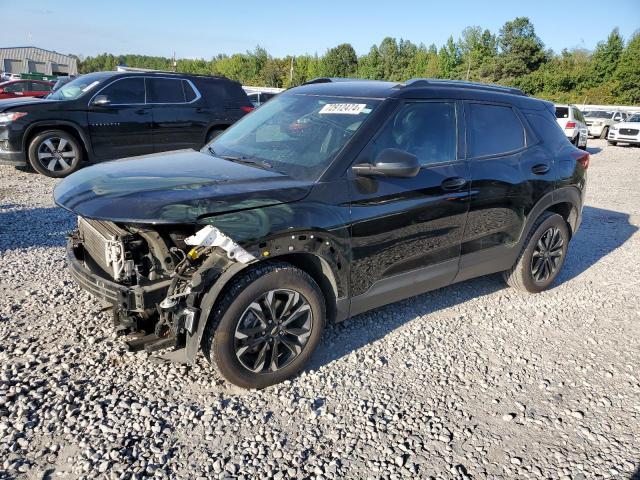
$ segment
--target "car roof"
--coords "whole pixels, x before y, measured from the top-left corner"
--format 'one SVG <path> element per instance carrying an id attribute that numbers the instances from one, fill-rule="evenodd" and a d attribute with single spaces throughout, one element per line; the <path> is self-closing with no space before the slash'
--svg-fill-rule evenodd
<path id="1" fill-rule="evenodd" d="M 497 85 L 451 80 L 429 79 L 412 79 L 401 83 L 388 81 L 336 78 L 318 78 L 284 92 L 290 94 L 324 95 L 342 97 L 383 99 L 388 98 L 413 99 L 444 98 L 476 99 L 486 101 L 495 101 L 516 104 L 524 108 L 541 109 L 542 104 L 553 105 L 549 102 L 528 97 L 519 89 Z"/>

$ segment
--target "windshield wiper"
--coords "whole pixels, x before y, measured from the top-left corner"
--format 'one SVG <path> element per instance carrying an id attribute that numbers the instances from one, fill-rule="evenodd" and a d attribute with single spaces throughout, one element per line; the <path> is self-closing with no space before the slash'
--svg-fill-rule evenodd
<path id="1" fill-rule="evenodd" d="M 273 166 L 269 162 L 249 158 L 241 156 L 225 155 L 217 154 L 211 146 L 209 146 L 208 149 L 211 154 L 215 156 L 232 162 L 244 164 L 254 166 L 265 169 L 272 169 Z"/>

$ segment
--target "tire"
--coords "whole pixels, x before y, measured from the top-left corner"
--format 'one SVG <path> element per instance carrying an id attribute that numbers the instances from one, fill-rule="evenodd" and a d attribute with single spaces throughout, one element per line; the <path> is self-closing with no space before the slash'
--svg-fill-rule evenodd
<path id="1" fill-rule="evenodd" d="M 566 256 L 569 240 L 569 232 L 567 224 L 563 217 L 551 212 L 544 212 L 535 223 L 525 242 L 522 250 L 512 268 L 502 273 L 507 285 L 531 293 L 538 293 L 548 288 L 555 279 L 562 268 Z M 539 246 L 541 241 L 544 245 L 547 240 L 551 240 L 553 255 L 540 255 Z M 541 262 L 545 262 L 545 257 L 553 268 L 549 272 L 548 276 L 540 275 L 545 273 Z M 560 238 L 562 243 L 555 249 L 556 231 Z M 534 254 L 538 260 L 538 268 L 536 271 L 536 264 L 532 265 Z M 553 232 L 550 237 L 548 232 Z M 559 251 L 559 256 L 555 255 Z M 558 258 L 557 262 L 554 258 Z"/>
<path id="2" fill-rule="evenodd" d="M 305 366 L 320 341 L 326 320 L 325 300 L 319 287 L 307 273 L 286 263 L 275 262 L 262 264 L 244 273 L 227 288 L 221 299 L 214 307 L 203 336 L 202 346 L 205 356 L 210 363 L 215 363 L 221 374 L 230 382 L 240 387 L 261 389 L 283 381 L 295 375 Z M 265 307 L 270 299 L 273 310 Z M 271 318 L 272 310 L 277 313 Z"/>
<path id="3" fill-rule="evenodd" d="M 615 146 L 617 145 L 617 141 L 607 141 L 607 144 L 611 146 Z"/>
<path id="4" fill-rule="evenodd" d="M 609 127 L 604 127 L 602 131 L 599 138 L 602 139 L 606 139 L 608 135 L 609 129 Z"/>
<path id="5" fill-rule="evenodd" d="M 206 141 L 205 145 L 210 143 L 212 141 L 222 133 L 224 132 L 224 129 L 218 128 L 214 128 L 208 132 Z"/>
<path id="6" fill-rule="evenodd" d="M 42 174 L 54 178 L 62 178 L 74 172 L 80 167 L 83 157 L 83 152 L 82 147 L 77 138 L 65 131 L 59 130 L 48 130 L 39 133 L 31 140 L 28 150 L 28 155 L 29 163 L 33 169 Z"/>
<path id="7" fill-rule="evenodd" d="M 579 133 L 571 142 L 574 146 L 578 148 L 579 146 Z"/>

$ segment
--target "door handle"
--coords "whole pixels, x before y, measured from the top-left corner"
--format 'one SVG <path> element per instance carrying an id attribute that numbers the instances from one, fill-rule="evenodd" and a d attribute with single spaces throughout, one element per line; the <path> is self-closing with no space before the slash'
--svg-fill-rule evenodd
<path id="1" fill-rule="evenodd" d="M 144 109 L 138 109 L 133 112 L 139 115 L 141 115 L 147 113 L 148 110 Z"/>
<path id="2" fill-rule="evenodd" d="M 441 184 L 441 188 L 448 191 L 457 190 L 463 187 L 468 182 L 464 178 L 460 177 L 453 177 L 444 180 Z"/>
<path id="3" fill-rule="evenodd" d="M 545 164 L 535 164 L 531 169 L 532 173 L 538 175 L 542 175 L 547 173 L 550 169 L 549 165 Z"/>

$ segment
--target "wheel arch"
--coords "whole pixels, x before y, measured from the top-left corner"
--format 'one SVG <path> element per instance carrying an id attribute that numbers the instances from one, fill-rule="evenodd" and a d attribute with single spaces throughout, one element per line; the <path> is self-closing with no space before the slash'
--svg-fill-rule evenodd
<path id="1" fill-rule="evenodd" d="M 342 287 L 340 280 L 327 260 L 316 254 L 309 252 L 293 252 L 257 260 L 248 264 L 244 264 L 237 262 L 231 264 L 218 276 L 210 282 L 199 304 L 200 311 L 196 331 L 192 334 L 187 335 L 185 347 L 182 360 L 189 363 L 194 361 L 201 347 L 201 343 L 205 328 L 210 319 L 210 312 L 214 311 L 217 304 L 223 296 L 227 288 L 241 275 L 245 273 L 250 269 L 259 267 L 265 263 L 275 261 L 287 263 L 303 271 L 313 278 L 318 285 L 324 297 L 328 322 L 334 321 L 339 318 L 341 314 L 338 310 L 337 299 Z"/>
<path id="2" fill-rule="evenodd" d="M 55 129 L 64 131 L 76 137 L 80 142 L 81 147 L 83 148 L 84 160 L 87 161 L 93 157 L 93 152 L 91 148 L 91 144 L 89 138 L 79 125 L 73 122 L 67 121 L 43 121 L 39 122 L 35 122 L 28 127 L 23 138 L 23 148 L 25 152 L 28 152 L 29 147 L 34 137 L 43 131 Z"/>

